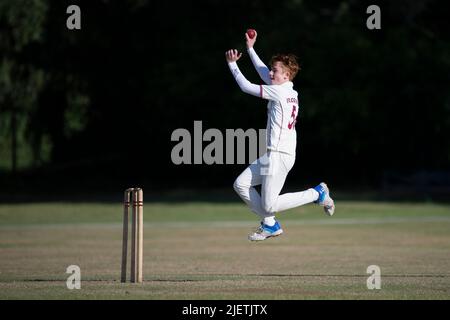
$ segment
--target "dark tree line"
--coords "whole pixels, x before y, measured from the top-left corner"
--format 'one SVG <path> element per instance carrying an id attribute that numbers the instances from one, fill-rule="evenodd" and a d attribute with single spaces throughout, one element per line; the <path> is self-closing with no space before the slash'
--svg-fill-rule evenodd
<path id="1" fill-rule="evenodd" d="M 245 49 L 243 35 L 248 26 L 258 30 L 257 51 L 266 62 L 276 52 L 293 52 L 300 57 L 302 71 L 294 82 L 300 93 L 301 112 L 298 121 L 298 161 L 288 181 L 301 183 L 326 177 L 339 185 L 349 184 L 379 186 L 386 172 L 410 173 L 425 170 L 448 170 L 450 161 L 450 28 L 445 1 L 381 1 L 382 30 L 366 29 L 366 9 L 369 4 L 354 0 L 336 2 L 284 0 L 280 1 L 237 1 L 233 4 L 223 1 L 114 1 L 2 0 L 0 7 L 0 175 L 6 177 L 15 172 L 13 181 L 26 181 L 28 177 L 72 185 L 113 185 L 139 183 L 154 187 L 229 185 L 244 166 L 176 166 L 171 163 L 170 153 L 174 143 L 170 141 L 172 131 L 179 127 L 192 130 L 194 120 L 202 120 L 204 128 L 265 128 L 265 102 L 241 93 L 230 75 L 224 59 L 224 51 L 230 48 Z M 66 28 L 66 7 L 77 3 L 81 9 L 82 30 L 71 31 Z M 251 82 L 260 81 L 245 54 L 240 62 L 241 69 Z"/>

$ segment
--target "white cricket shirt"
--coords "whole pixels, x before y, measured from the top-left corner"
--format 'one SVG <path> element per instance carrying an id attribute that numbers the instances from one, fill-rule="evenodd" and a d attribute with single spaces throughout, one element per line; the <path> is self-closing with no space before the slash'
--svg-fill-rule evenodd
<path id="1" fill-rule="evenodd" d="M 293 83 L 289 81 L 279 85 L 260 85 L 260 96 L 265 99 L 269 100 L 267 107 L 268 111 L 267 126 L 267 150 L 282 152 L 295 156 L 296 144 L 296 137 L 297 139 L 295 125 L 299 107 L 298 100 L 298 93 L 293 88 Z"/>

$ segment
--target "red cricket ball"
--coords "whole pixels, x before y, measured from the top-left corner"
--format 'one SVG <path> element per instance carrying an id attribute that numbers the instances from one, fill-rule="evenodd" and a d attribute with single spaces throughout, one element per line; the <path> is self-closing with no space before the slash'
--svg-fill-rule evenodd
<path id="1" fill-rule="evenodd" d="M 256 33 L 257 32 L 253 29 L 248 29 L 247 32 L 246 32 L 250 39 L 253 39 L 255 37 Z"/>

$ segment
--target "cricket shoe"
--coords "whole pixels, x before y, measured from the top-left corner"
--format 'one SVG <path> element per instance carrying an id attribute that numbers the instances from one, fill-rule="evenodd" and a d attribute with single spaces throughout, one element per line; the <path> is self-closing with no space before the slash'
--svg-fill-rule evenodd
<path id="1" fill-rule="evenodd" d="M 271 237 L 275 237 L 281 235 L 283 232 L 279 223 L 277 221 L 274 226 L 269 226 L 261 222 L 261 226 L 253 233 L 248 236 L 249 241 L 262 241 L 266 239 Z"/>
<path id="2" fill-rule="evenodd" d="M 328 188 L 326 184 L 322 182 L 317 186 L 313 188 L 319 193 L 319 199 L 313 202 L 316 203 L 324 207 L 324 210 L 327 215 L 331 216 L 334 214 L 335 208 L 334 202 L 332 198 L 330 197 L 330 193 Z"/>

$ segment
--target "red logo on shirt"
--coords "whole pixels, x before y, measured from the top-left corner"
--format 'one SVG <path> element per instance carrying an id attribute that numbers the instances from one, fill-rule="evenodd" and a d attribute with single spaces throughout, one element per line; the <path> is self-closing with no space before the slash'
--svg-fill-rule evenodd
<path id="1" fill-rule="evenodd" d="M 292 113 L 291 114 L 292 122 L 288 123 L 288 129 L 292 129 L 295 125 L 297 116 L 297 106 L 295 105 L 293 105 Z"/>

